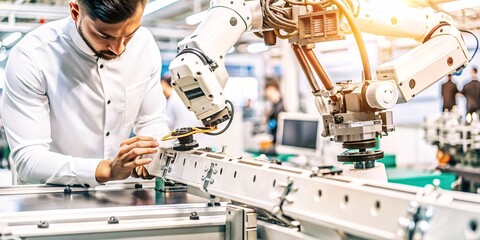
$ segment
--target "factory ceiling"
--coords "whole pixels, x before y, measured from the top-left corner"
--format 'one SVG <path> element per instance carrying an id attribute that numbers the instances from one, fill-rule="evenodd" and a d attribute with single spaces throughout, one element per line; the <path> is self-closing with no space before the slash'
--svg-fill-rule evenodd
<path id="1" fill-rule="evenodd" d="M 6 34 L 14 31 L 27 32 L 34 28 L 42 23 L 62 18 L 68 16 L 68 0 L 0 0 L 0 40 Z M 149 28 L 160 43 L 169 45 L 170 46 L 183 37 L 194 30 L 195 25 L 188 25 L 185 20 L 189 16 L 208 9 L 210 0 L 155 0 L 165 3 L 171 3 L 166 6 L 149 14 L 144 16 L 143 25 Z M 480 0 L 394 0 L 400 1 L 410 6 L 420 8 L 428 8 L 437 11 L 444 11 L 451 15 L 456 21 L 460 28 L 477 31 L 480 29 Z M 244 41 L 258 41 L 251 35 L 247 36 Z M 453 2 L 465 5 L 460 9 L 451 5 Z M 387 1 L 385 0 L 376 0 L 379 1 Z"/>

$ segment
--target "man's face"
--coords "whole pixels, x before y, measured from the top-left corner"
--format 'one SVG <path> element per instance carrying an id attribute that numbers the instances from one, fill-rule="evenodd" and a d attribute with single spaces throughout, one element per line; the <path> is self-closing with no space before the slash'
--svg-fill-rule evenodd
<path id="1" fill-rule="evenodd" d="M 137 8 L 133 16 L 121 22 L 114 24 L 105 23 L 98 19 L 94 20 L 88 16 L 86 9 L 74 2 L 70 2 L 70 7 L 71 15 L 76 24 L 78 32 L 85 42 L 95 54 L 97 56 L 106 60 L 111 60 L 120 56 L 125 51 L 126 46 L 140 26 L 142 16 L 144 8 L 142 4 L 138 4 Z"/>

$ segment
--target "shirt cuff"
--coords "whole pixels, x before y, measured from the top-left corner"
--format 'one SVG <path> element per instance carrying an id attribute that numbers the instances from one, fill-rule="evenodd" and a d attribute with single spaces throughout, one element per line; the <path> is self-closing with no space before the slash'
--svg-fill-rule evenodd
<path id="1" fill-rule="evenodd" d="M 92 159 L 88 158 L 90 159 L 79 159 L 79 161 L 76 161 L 76 165 L 75 168 L 76 172 L 77 180 L 81 185 L 87 188 L 92 188 L 94 187 L 102 184 L 97 181 L 95 176 L 96 172 L 96 170 L 99 164 L 103 159 Z"/>

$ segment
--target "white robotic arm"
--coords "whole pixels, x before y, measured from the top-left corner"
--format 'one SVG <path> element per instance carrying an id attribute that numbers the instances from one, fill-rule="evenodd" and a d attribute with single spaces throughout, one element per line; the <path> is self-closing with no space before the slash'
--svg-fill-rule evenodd
<path id="1" fill-rule="evenodd" d="M 338 156 L 339 161 L 365 162 L 383 157 L 383 153 L 379 151 L 367 151 L 366 149 L 374 146 L 376 142 L 376 137 L 381 137 L 383 133 L 394 131 L 392 112 L 386 110 L 398 103 L 407 102 L 437 81 L 446 75 L 462 70 L 468 63 L 470 56 L 466 47 L 460 31 L 454 27 L 451 18 L 443 13 L 429 13 L 416 9 L 395 9 L 387 10 L 371 4 L 367 1 L 357 1 L 361 5 L 354 7 L 355 23 L 361 31 L 385 36 L 413 38 L 422 44 L 395 60 L 379 65 L 375 71 L 375 75 L 359 83 L 344 82 L 334 91 L 324 91 L 324 95 L 337 97 L 339 101 L 331 101 L 330 107 L 334 110 L 329 114 L 324 115 L 325 128 L 324 135 L 331 136 L 338 142 L 342 142 L 344 147 L 350 150 Z M 352 152 L 351 149 L 358 149 L 358 152 Z M 365 164 L 357 166 L 365 168 Z"/>
<path id="2" fill-rule="evenodd" d="M 223 90 L 227 80 L 228 76 L 225 65 L 225 56 L 228 52 L 240 38 L 244 32 L 253 29 L 260 29 L 262 25 L 262 18 L 258 1 L 247 2 L 243 1 L 232 1 L 218 0 L 212 2 L 206 20 L 202 22 L 194 32 L 179 43 L 178 52 L 177 57 L 170 63 L 170 71 L 172 78 L 172 84 L 187 108 L 195 113 L 198 119 L 202 121 L 205 126 L 212 127 L 217 125 L 229 119 L 231 115 L 226 107 L 226 101 Z"/>
<path id="3" fill-rule="evenodd" d="M 356 20 L 362 32 L 366 32 L 378 35 L 396 37 L 401 37 L 414 39 L 422 44 L 395 60 L 377 66 L 375 74 L 376 78 L 371 80 L 392 81 L 396 85 L 399 91 L 399 103 L 406 102 L 412 99 L 422 91 L 446 75 L 462 70 L 468 63 L 470 57 L 460 31 L 454 27 L 453 21 L 450 16 L 442 12 L 430 13 L 417 9 L 395 9 L 381 8 L 363 0 L 359 6 Z M 367 101 L 371 107 L 379 109 L 387 109 L 393 106 L 390 96 L 381 97 L 372 89 L 367 95 Z"/>

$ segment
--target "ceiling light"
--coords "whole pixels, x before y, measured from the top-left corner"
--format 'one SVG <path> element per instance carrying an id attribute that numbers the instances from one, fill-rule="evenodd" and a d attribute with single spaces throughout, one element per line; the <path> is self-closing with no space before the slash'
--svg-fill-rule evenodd
<path id="1" fill-rule="evenodd" d="M 207 11 L 202 11 L 189 16 L 185 19 L 186 23 L 186 24 L 191 25 L 195 25 L 199 23 L 204 20 L 207 15 Z"/>
<path id="2" fill-rule="evenodd" d="M 148 3 L 143 14 L 143 16 L 145 16 L 156 11 L 161 9 L 174 3 L 178 2 L 178 0 L 155 0 L 155 1 Z"/>
<path id="3" fill-rule="evenodd" d="M 452 12 L 465 9 L 471 8 L 480 7 L 480 1 L 476 0 L 460 0 L 462 1 L 457 1 L 447 2 L 440 5 L 442 10 L 448 12 Z"/>
<path id="4" fill-rule="evenodd" d="M 263 43 L 254 43 L 247 46 L 247 52 L 252 53 L 256 53 L 266 51 L 270 48 Z"/>
<path id="5" fill-rule="evenodd" d="M 9 35 L 5 38 L 4 38 L 2 42 L 3 42 L 3 46 L 7 46 L 7 47 L 11 45 L 17 41 L 17 40 L 21 38 L 22 34 L 19 32 L 15 32 Z"/>

